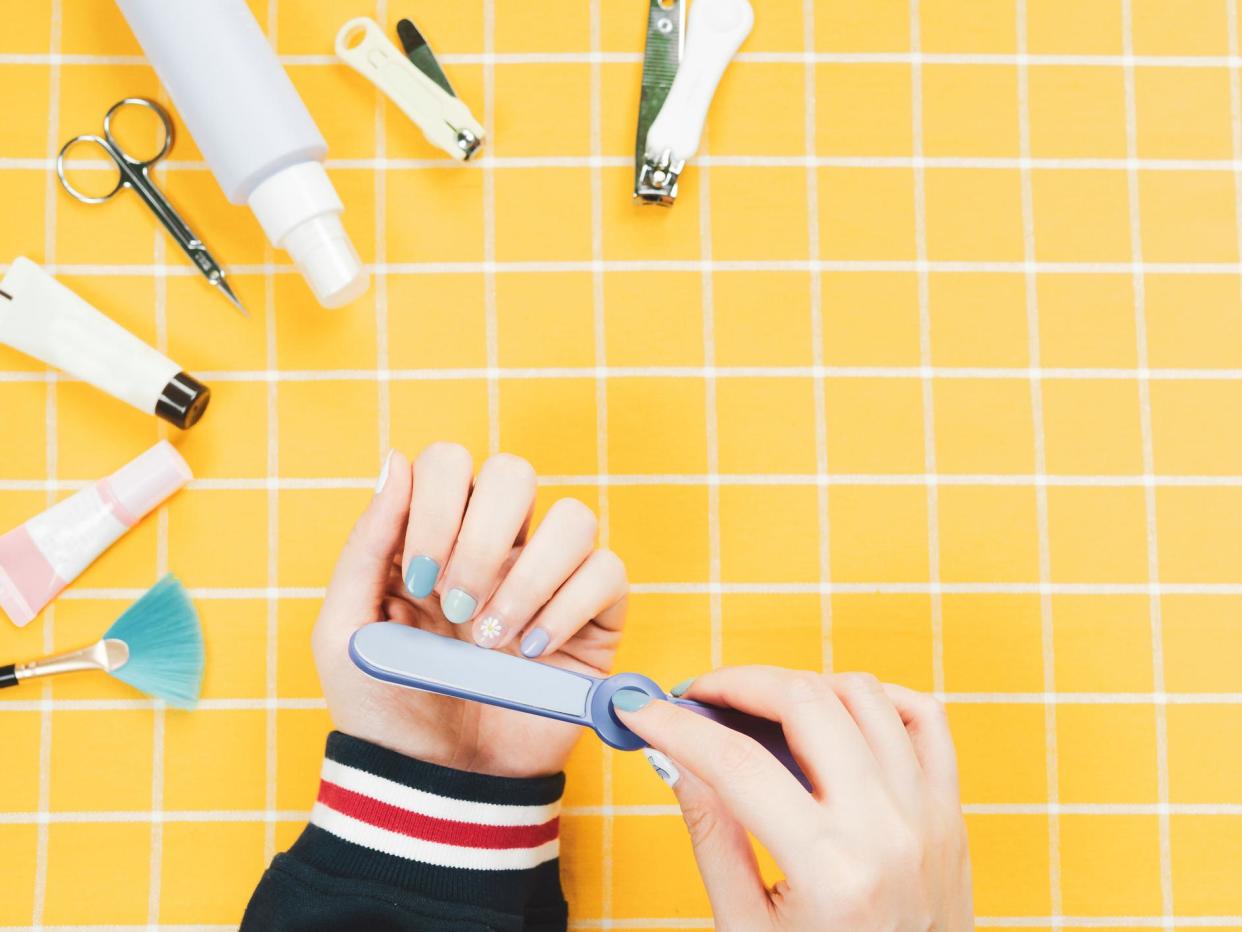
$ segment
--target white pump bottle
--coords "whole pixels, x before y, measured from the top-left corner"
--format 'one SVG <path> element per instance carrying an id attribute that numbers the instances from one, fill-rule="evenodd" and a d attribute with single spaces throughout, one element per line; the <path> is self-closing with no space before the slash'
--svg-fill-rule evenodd
<path id="1" fill-rule="evenodd" d="M 368 276 L 340 221 L 343 205 L 322 165 L 328 147 L 244 0 L 211 0 L 207 2 L 171 2 L 167 0 L 116 0 L 122 12 L 230 202 L 249 204 L 273 246 L 287 250 L 322 306 L 339 307 L 366 292 Z"/>

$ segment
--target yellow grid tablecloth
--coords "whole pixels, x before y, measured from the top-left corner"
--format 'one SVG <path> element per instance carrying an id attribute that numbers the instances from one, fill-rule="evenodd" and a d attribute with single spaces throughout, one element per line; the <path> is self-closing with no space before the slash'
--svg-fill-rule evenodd
<path id="1" fill-rule="evenodd" d="M 630 206 L 631 163 L 646 11 L 642 0 L 550 4 L 497 0 L 270 0 L 253 5 L 330 144 L 330 173 L 347 205 L 345 224 L 375 275 L 372 290 L 347 310 L 323 312 L 244 208 L 229 206 L 184 133 L 159 179 L 225 264 L 253 318 L 242 321 L 193 272 L 133 196 L 96 209 L 72 203 L 55 185 L 50 158 L 68 136 L 95 131 L 112 101 L 162 91 L 108 0 L 33 0 L 9 4 L 0 36 L 0 263 L 24 253 L 211 384 L 216 398 L 203 424 L 174 439 L 197 479 L 108 553 L 29 629 L 0 626 L 5 660 L 85 642 L 166 569 L 193 587 L 209 641 L 204 704 L 195 714 L 166 712 L 104 677 L 69 678 L 0 696 L 0 928 L 233 926 L 267 860 L 298 834 L 313 797 L 327 719 L 307 641 L 331 563 L 391 444 L 411 453 L 435 437 L 529 456 L 544 476 L 540 501 L 575 494 L 602 512 L 604 540 L 627 558 L 636 594 L 620 665 L 671 683 L 717 664 L 749 662 L 864 670 L 945 696 L 958 742 L 982 926 L 1242 927 L 1242 287 L 1239 276 L 1242 133 L 1237 0 L 825 0 L 757 2 L 757 27 L 720 86 L 705 140 L 672 211 Z M 576 928 L 707 929 L 710 915 L 672 799 L 639 756 L 608 752 L 588 736 L 572 759 L 564 825 L 564 873 Z M 7 529 L 169 433 L 154 421 L 9 351 L 0 352 L 0 525 Z M 329 54 L 337 27 L 351 15 L 416 19 L 490 136 L 483 159 L 462 167 L 431 149 L 405 117 Z"/>

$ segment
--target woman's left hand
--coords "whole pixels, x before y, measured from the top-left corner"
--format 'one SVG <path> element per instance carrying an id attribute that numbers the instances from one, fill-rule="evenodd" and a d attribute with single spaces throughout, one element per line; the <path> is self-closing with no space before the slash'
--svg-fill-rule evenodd
<path id="1" fill-rule="evenodd" d="M 559 772 L 582 731 L 578 726 L 491 706 L 394 686 L 368 678 L 349 660 L 348 638 L 364 624 L 385 619 L 528 657 L 544 663 L 597 676 L 608 674 L 621 633 L 628 589 L 623 564 L 612 552 L 596 548 L 596 517 L 586 505 L 569 498 L 554 503 L 538 528 L 528 536 L 536 489 L 535 470 L 523 459 L 503 454 L 485 461 L 476 478 L 469 452 L 453 443 L 428 446 L 413 465 L 399 452 L 392 452 L 376 495 L 358 521 L 341 554 L 312 636 L 313 650 L 328 706 L 338 730 L 417 758 L 461 770 L 518 777 Z"/>

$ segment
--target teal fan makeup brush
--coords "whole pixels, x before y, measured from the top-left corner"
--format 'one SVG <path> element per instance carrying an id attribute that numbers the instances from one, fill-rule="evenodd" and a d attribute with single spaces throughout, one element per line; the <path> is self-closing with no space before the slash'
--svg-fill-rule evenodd
<path id="1" fill-rule="evenodd" d="M 197 704 L 203 669 L 203 642 L 197 614 L 186 590 L 172 574 L 165 576 L 117 619 L 98 642 L 81 649 L 24 663 L 0 666 L 0 689 L 32 678 L 86 670 L 101 670 L 145 693 L 180 708 L 192 708 Z"/>

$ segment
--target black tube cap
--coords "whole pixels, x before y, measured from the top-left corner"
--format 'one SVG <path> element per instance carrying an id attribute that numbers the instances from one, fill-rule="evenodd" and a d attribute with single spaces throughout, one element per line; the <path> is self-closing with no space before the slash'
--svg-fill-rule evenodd
<path id="1" fill-rule="evenodd" d="M 185 372 L 180 372 L 165 386 L 156 404 L 155 412 L 157 416 L 182 429 L 188 429 L 198 422 L 208 406 L 211 394 L 210 389 Z"/>

